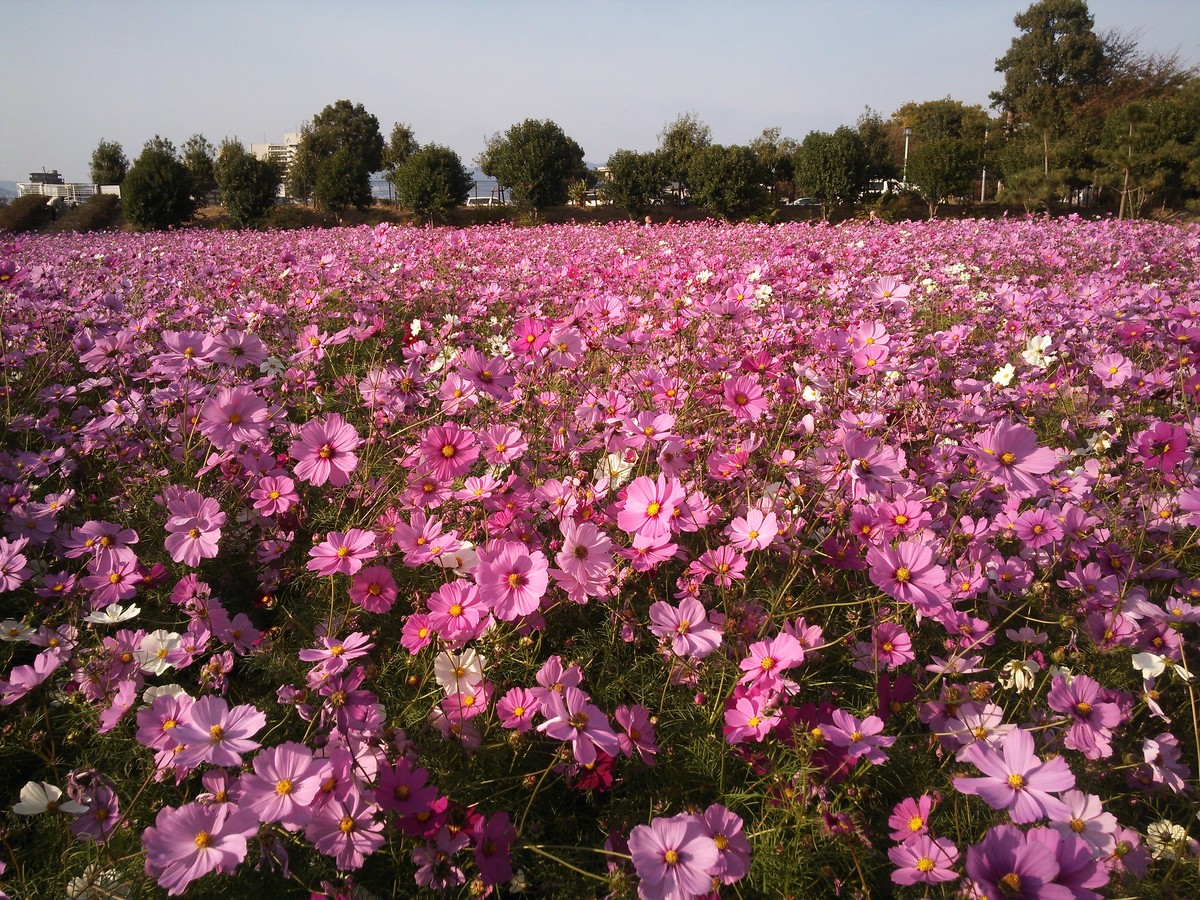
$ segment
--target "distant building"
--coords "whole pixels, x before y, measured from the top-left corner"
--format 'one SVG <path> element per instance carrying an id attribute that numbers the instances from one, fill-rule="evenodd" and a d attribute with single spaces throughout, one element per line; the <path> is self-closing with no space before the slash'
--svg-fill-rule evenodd
<path id="1" fill-rule="evenodd" d="M 275 162 L 283 174 L 283 184 L 286 185 L 287 177 L 298 150 L 302 135 L 298 133 L 285 133 L 283 143 L 255 143 L 250 145 L 250 153 L 260 160 L 269 160 Z M 281 196 L 284 191 L 281 187 Z"/>
<path id="2" fill-rule="evenodd" d="M 64 184 L 63 178 L 57 170 L 53 170 L 49 172 L 44 171 L 30 173 L 29 179 L 30 183 L 60 185 Z"/>

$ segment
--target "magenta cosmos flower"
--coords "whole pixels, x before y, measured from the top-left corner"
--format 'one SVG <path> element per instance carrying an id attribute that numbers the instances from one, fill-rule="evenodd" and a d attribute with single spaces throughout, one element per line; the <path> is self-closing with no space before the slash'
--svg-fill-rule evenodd
<path id="1" fill-rule="evenodd" d="M 697 895 L 706 895 L 712 887 L 712 877 L 709 873 L 720 861 L 720 853 L 715 842 L 706 832 L 703 822 L 692 815 L 679 815 L 669 818 L 656 818 L 648 825 L 638 825 L 630 833 L 629 848 L 639 881 L 639 895 L 650 900 L 690 900 Z"/>
<path id="2" fill-rule="evenodd" d="M 345 532 L 329 532 L 324 541 L 311 549 L 309 553 L 310 559 L 305 567 L 321 576 L 337 574 L 353 575 L 361 570 L 365 562 L 375 557 L 377 553 L 374 546 L 375 536 L 373 532 L 352 528 Z"/>
<path id="3" fill-rule="evenodd" d="M 336 412 L 323 419 L 310 421 L 301 427 L 299 438 L 289 446 L 289 455 L 298 461 L 295 470 L 296 477 L 315 486 L 321 486 L 327 482 L 333 487 L 345 487 L 349 482 L 349 475 L 358 466 L 358 458 L 354 452 L 362 442 L 354 428 Z"/>
<path id="4" fill-rule="evenodd" d="M 474 574 L 483 602 L 490 606 L 495 616 L 503 621 L 510 621 L 534 612 L 547 589 L 549 581 L 547 560 L 540 551 L 531 551 L 521 542 L 505 541 L 491 544 L 479 551 L 479 562 Z"/>
<path id="5" fill-rule="evenodd" d="M 547 695 L 543 711 L 548 719 L 537 729 L 555 739 L 572 742 L 575 759 L 581 764 L 588 765 L 596 761 L 597 749 L 614 758 L 620 753 L 620 742 L 603 711 L 590 702 L 590 697 L 581 688 L 565 686 L 561 694 L 551 691 Z"/>
<path id="6" fill-rule="evenodd" d="M 419 445 L 418 450 L 426 470 L 441 482 L 448 482 L 465 474 L 479 455 L 480 451 L 474 435 L 470 432 L 453 423 L 432 427 L 426 432 Z"/>
<path id="7" fill-rule="evenodd" d="M 154 826 L 149 827 L 142 833 L 142 845 L 146 852 L 145 871 L 173 896 L 182 894 L 191 882 L 211 872 L 232 872 L 244 859 L 247 853 L 247 839 L 258 831 L 259 821 L 255 813 L 231 803 L 203 804 L 194 801 L 179 808 L 165 807 L 158 812 Z"/>
<path id="8" fill-rule="evenodd" d="M 1008 811 L 1013 822 L 1019 824 L 1031 823 L 1043 818 L 1069 818 L 1070 811 L 1064 802 L 1051 794 L 1075 788 L 1075 778 L 1064 759 L 1056 757 L 1044 762 L 1035 754 L 1033 737 L 1026 730 L 1016 729 L 1004 736 L 1000 753 L 985 742 L 975 742 L 961 750 L 960 758 L 983 771 L 986 777 L 956 777 L 953 784 L 961 793 L 978 795 L 995 809 Z"/>
<path id="9" fill-rule="evenodd" d="M 241 804 L 256 813 L 263 823 L 279 822 L 289 830 L 296 830 L 305 826 L 313 815 L 313 802 L 319 792 L 322 780 L 328 768 L 327 761 L 314 759 L 312 749 L 295 742 L 288 742 L 277 746 L 265 749 L 256 755 L 253 765 L 253 772 L 244 774 L 239 783 L 242 790 Z"/>

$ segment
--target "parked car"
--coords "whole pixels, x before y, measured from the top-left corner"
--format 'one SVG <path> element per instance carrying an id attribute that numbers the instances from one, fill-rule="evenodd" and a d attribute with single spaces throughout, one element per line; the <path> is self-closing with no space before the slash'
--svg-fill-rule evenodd
<path id="1" fill-rule="evenodd" d="M 495 197 L 488 196 L 484 197 L 468 197 L 464 205 L 468 207 L 485 207 L 506 206 L 507 202 Z"/>

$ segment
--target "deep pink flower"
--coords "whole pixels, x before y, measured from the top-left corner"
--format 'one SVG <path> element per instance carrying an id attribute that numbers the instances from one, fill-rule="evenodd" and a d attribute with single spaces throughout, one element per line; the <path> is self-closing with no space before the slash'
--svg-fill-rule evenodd
<path id="1" fill-rule="evenodd" d="M 683 814 L 668 818 L 654 818 L 649 825 L 639 825 L 632 829 L 629 838 L 629 848 L 639 881 L 639 894 L 649 900 L 690 900 L 697 895 L 708 895 L 712 885 L 710 871 L 718 864 L 720 854 L 714 841 L 709 837 L 699 817 Z"/>
<path id="2" fill-rule="evenodd" d="M 374 565 L 362 569 L 352 577 L 350 588 L 351 600 L 361 606 L 363 610 L 373 613 L 386 613 L 393 607 L 398 595 L 398 589 L 390 569 L 382 565 Z"/>
<path id="3" fill-rule="evenodd" d="M 934 805 L 930 795 L 924 794 L 917 798 L 907 798 L 895 805 L 887 824 L 893 829 L 889 836 L 892 840 L 904 843 L 928 832 L 928 821 Z"/>
<path id="4" fill-rule="evenodd" d="M 295 470 L 296 477 L 315 486 L 321 486 L 327 482 L 334 487 L 345 487 L 349 482 L 349 477 L 358 465 L 358 458 L 354 452 L 362 442 L 354 428 L 337 413 L 333 413 L 323 419 L 310 421 L 301 427 L 298 439 L 292 442 L 288 451 L 290 456 L 298 461 Z"/>
<path id="5" fill-rule="evenodd" d="M 1069 679 L 1056 675 L 1047 694 L 1047 704 L 1052 710 L 1067 715 L 1070 721 L 1064 742 L 1067 748 L 1080 751 L 1089 759 L 1107 758 L 1113 754 L 1112 739 L 1113 731 L 1121 722 L 1123 718 L 1119 705 L 1104 700 L 1101 686 L 1090 677 L 1081 674 Z"/>
<path id="6" fill-rule="evenodd" d="M 257 832 L 260 823 L 253 812 L 231 803 L 202 804 L 193 801 L 179 808 L 165 807 L 159 810 L 154 825 L 144 830 L 141 840 L 146 853 L 145 871 L 173 896 L 182 894 L 191 882 L 211 872 L 231 873 L 244 860 L 248 850 L 247 839 Z"/>
<path id="7" fill-rule="evenodd" d="M 522 732 L 527 732 L 533 728 L 533 716 L 541 710 L 541 701 L 533 692 L 525 688 L 513 687 L 497 701 L 495 710 L 502 726 Z"/>
<path id="8" fill-rule="evenodd" d="M 479 455 L 479 448 L 473 433 L 453 423 L 431 427 L 425 434 L 420 442 L 418 449 L 424 468 L 440 481 L 447 482 L 466 474 Z"/>
<path id="9" fill-rule="evenodd" d="M 789 668 L 802 664 L 805 658 L 805 653 L 798 640 L 784 630 L 769 640 L 758 641 L 750 645 L 748 656 L 740 662 L 739 667 L 743 673 L 739 682 L 760 690 L 780 690 L 784 681 L 782 673 Z"/>
<path id="10" fill-rule="evenodd" d="M 961 793 L 979 795 L 993 808 L 1008 811 L 1013 822 L 1019 824 L 1031 823 L 1046 817 L 1061 818 L 1070 811 L 1060 799 L 1052 795 L 1075 787 L 1075 777 L 1061 756 L 1042 762 L 1035 753 L 1033 735 L 1022 729 L 1015 729 L 1003 737 L 1002 752 L 997 752 L 984 742 L 976 742 L 963 749 L 959 757 L 981 769 L 987 777 L 954 777 L 954 785 Z"/>
<path id="11" fill-rule="evenodd" d="M 726 703 L 723 733 L 729 743 L 737 744 L 750 739 L 761 742 L 779 721 L 780 716 L 777 710 L 771 708 L 770 701 L 774 695 L 767 692 L 746 692 L 740 686 Z"/>
<path id="12" fill-rule="evenodd" d="M 631 757 L 636 749 L 645 765 L 654 765 L 655 757 L 658 751 L 655 728 L 648 708 L 641 705 L 630 707 L 622 705 L 615 710 L 614 717 L 625 733 L 618 735 L 621 751 Z"/>
<path id="13" fill-rule="evenodd" d="M 321 576 L 340 574 L 353 575 L 361 570 L 365 562 L 377 556 L 374 533 L 351 527 L 347 532 L 329 532 L 324 541 L 311 549 L 309 553 L 310 559 L 305 567 Z"/>
<path id="14" fill-rule="evenodd" d="M 749 375 L 742 375 L 730 379 L 724 383 L 724 405 L 726 410 L 731 413 L 735 421 L 755 422 L 767 411 L 768 405 L 762 389 L 756 377 Z"/>

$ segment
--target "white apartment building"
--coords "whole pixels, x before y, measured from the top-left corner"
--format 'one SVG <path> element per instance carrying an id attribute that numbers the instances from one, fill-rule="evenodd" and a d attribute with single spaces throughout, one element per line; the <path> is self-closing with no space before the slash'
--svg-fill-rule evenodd
<path id="1" fill-rule="evenodd" d="M 295 133 L 285 133 L 283 143 L 254 143 L 250 145 L 250 153 L 260 160 L 270 159 L 280 166 L 283 173 L 285 182 L 292 163 L 298 150 L 302 134 L 297 132 Z"/>

